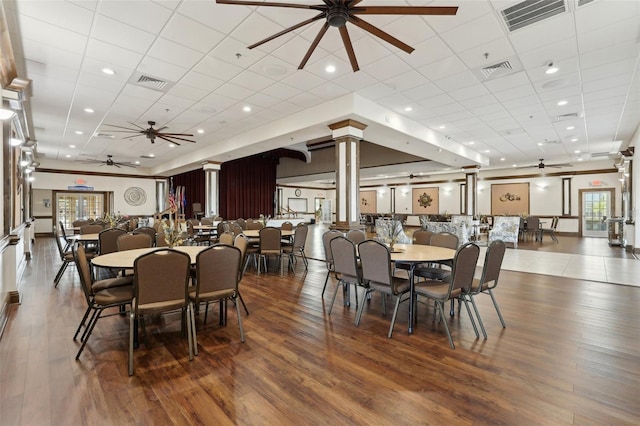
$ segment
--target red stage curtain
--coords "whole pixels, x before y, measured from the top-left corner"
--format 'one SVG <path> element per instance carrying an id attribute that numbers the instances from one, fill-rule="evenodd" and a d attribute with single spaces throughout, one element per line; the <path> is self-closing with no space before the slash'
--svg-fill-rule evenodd
<path id="1" fill-rule="evenodd" d="M 188 172 L 173 176 L 173 185 L 175 189 L 178 186 L 185 186 L 185 195 L 186 203 L 184 212 L 186 218 L 193 218 L 193 203 L 199 203 L 204 211 L 205 205 L 205 173 L 203 169 L 198 169 Z"/>
<path id="2" fill-rule="evenodd" d="M 223 163 L 221 167 L 219 178 L 219 194 L 220 216 L 226 219 L 249 218 L 257 218 L 260 214 L 269 215 L 274 214 L 276 184 L 276 172 L 278 159 L 270 157 L 255 156 Z"/>

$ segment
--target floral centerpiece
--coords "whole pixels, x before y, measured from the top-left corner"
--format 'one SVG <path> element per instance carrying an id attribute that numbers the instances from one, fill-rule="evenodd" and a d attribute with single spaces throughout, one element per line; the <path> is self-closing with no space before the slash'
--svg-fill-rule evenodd
<path id="1" fill-rule="evenodd" d="M 392 251 L 395 243 L 403 236 L 404 232 L 402 225 L 399 221 L 391 220 L 381 220 L 378 225 L 377 232 L 379 238 L 387 244 Z"/>
<path id="2" fill-rule="evenodd" d="M 114 228 L 118 226 L 121 222 L 122 223 L 129 219 L 128 218 L 127 216 L 124 216 L 119 213 L 118 214 L 110 213 L 105 213 L 103 217 L 101 219 L 102 222 L 109 225 L 109 227 Z"/>
<path id="3" fill-rule="evenodd" d="M 271 218 L 271 215 L 267 216 L 261 213 L 258 220 L 262 223 L 263 227 L 266 227 L 268 222 Z"/>
<path id="4" fill-rule="evenodd" d="M 186 233 L 182 230 L 178 222 L 173 220 L 171 219 L 164 219 L 162 222 L 163 233 L 164 232 L 165 241 L 169 248 L 173 248 L 175 246 L 179 246 L 183 245 L 186 237 Z"/>

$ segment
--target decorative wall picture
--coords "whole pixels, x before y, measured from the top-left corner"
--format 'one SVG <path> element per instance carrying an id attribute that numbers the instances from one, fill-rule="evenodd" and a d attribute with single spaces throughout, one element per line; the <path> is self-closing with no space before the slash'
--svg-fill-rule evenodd
<path id="1" fill-rule="evenodd" d="M 377 213 L 377 191 L 360 191 L 360 213 L 365 214 L 373 214 Z"/>
<path id="2" fill-rule="evenodd" d="M 431 188 L 414 188 L 412 191 L 412 214 L 439 214 L 439 188 L 435 187 Z"/>
<path id="3" fill-rule="evenodd" d="M 491 184 L 491 215 L 529 215 L 529 183 L 516 183 L 512 184 Z"/>

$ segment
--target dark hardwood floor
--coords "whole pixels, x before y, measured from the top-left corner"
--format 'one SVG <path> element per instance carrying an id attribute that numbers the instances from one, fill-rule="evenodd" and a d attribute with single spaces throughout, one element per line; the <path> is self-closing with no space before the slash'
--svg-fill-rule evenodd
<path id="1" fill-rule="evenodd" d="M 433 324 L 431 309 L 421 305 L 415 334 L 408 336 L 406 306 L 401 311 L 392 340 L 386 337 L 390 316 L 382 316 L 378 293 L 367 303 L 360 327 L 354 327 L 355 307 L 344 308 L 340 293 L 331 316 L 326 313 L 336 284 L 330 283 L 323 299 L 321 293 L 326 271 L 324 264 L 311 259 L 308 272 L 299 261 L 294 275 L 285 269 L 260 275 L 248 271 L 240 287 L 251 314 L 243 317 L 246 342 L 240 343 L 235 310 L 229 309 L 228 326 L 220 327 L 212 314 L 205 328 L 198 318 L 199 356 L 189 363 L 186 338 L 181 337 L 178 314 L 147 323 L 149 341 L 135 351 L 136 375 L 127 376 L 128 318 L 116 315 L 101 319 L 79 361 L 74 360 L 79 344 L 71 339 L 86 307 L 75 268 L 69 268 L 56 290 L 51 282 L 59 266 L 53 239 L 39 238 L 20 288 L 22 305 L 13 306 L 9 322 L 0 343 L 0 425 L 255 424 L 356 424 L 379 425 L 387 424 L 640 425 L 640 322 L 637 314 L 640 303 L 640 288 L 505 271 L 496 292 L 508 328 L 502 328 L 488 295 L 477 298 L 489 339 L 476 339 L 466 312 L 447 319 L 457 348 L 451 351 L 441 324 Z M 320 227 L 311 227 L 308 252 L 321 259 Z"/>

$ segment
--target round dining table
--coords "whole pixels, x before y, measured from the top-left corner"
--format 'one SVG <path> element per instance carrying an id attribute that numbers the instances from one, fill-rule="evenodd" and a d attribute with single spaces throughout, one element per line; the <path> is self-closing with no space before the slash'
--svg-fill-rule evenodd
<path id="1" fill-rule="evenodd" d="M 91 260 L 92 265 L 105 268 L 126 269 L 133 268 L 135 260 L 140 256 L 153 251 L 161 249 L 165 249 L 168 247 L 153 247 L 149 248 L 133 249 L 131 250 L 119 251 L 97 256 Z M 172 249 L 188 254 L 191 259 L 191 264 L 195 264 L 197 256 L 200 252 L 210 247 L 208 246 L 177 246 Z"/>
<path id="2" fill-rule="evenodd" d="M 94 242 L 99 241 L 99 233 L 89 233 L 87 234 L 75 234 L 67 237 L 68 241 L 69 240 L 84 242 Z"/>
<path id="3" fill-rule="evenodd" d="M 259 238 L 259 234 L 260 230 L 243 230 L 243 233 L 246 237 L 251 238 Z M 290 237 L 294 235 L 295 231 L 293 230 L 281 230 L 281 237 Z"/>
<path id="4" fill-rule="evenodd" d="M 410 292 L 409 317 L 408 333 L 412 334 L 415 321 L 414 302 L 415 298 L 414 279 L 414 271 L 416 266 L 423 263 L 451 260 L 455 257 L 456 250 L 435 246 L 416 244 L 394 244 L 393 250 L 390 249 L 391 262 L 400 262 L 409 265 L 408 274 L 409 274 Z"/>

